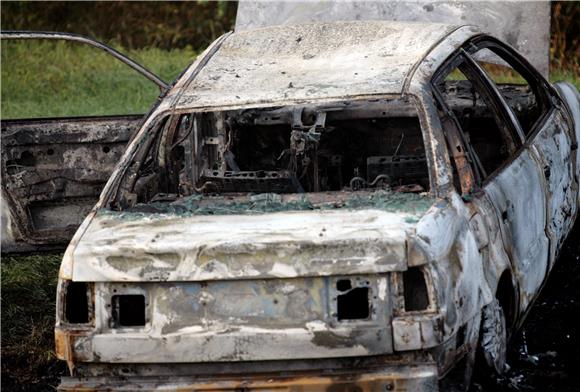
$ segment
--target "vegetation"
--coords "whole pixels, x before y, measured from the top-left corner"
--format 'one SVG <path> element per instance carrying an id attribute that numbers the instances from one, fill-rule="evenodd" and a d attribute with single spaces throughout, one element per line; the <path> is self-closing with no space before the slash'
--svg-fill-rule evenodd
<path id="1" fill-rule="evenodd" d="M 54 329 L 55 299 L 58 270 L 62 256 L 61 254 L 45 254 L 25 257 L 2 256 L 1 280 L 2 284 L 1 292 L 2 328 L 1 344 L 2 348 L 2 389 L 13 391 L 50 390 L 58 381 L 58 377 L 65 372 L 65 364 L 55 361 L 54 346 Z"/>
<path id="2" fill-rule="evenodd" d="M 3 119 L 18 118 L 53 117 L 91 115 L 145 113 L 153 103 L 160 92 L 156 85 L 127 66 L 104 52 L 86 45 L 61 41 L 34 41 L 8 41 L 3 44 L 1 50 L 1 99 L 2 105 L 0 115 Z M 195 59 L 196 53 L 189 47 L 169 51 L 156 48 L 125 50 L 118 47 L 117 49 L 150 69 L 166 81 L 172 81 Z"/>
<path id="3" fill-rule="evenodd" d="M 3 30 L 24 30 L 73 32 L 97 38 L 108 43 L 114 42 L 128 49 L 134 49 L 154 47 L 169 50 L 190 46 L 197 51 L 203 50 L 219 36 L 225 32 L 233 30 L 237 8 L 237 2 L 211 1 L 156 1 L 152 2 L 134 1 L 103 1 L 77 2 L 57 1 L 43 2 L 7 1 L 2 3 L 2 13 L 1 26 Z"/>
<path id="4" fill-rule="evenodd" d="M 572 1 L 570 2 L 556 1 L 551 3 L 551 36 L 550 49 L 551 71 L 568 73 L 573 74 L 578 80 L 580 72 L 580 3 Z"/>

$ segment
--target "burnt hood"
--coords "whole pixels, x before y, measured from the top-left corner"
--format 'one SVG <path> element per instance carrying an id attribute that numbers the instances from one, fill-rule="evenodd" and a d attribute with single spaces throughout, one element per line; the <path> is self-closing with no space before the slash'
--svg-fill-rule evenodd
<path id="1" fill-rule="evenodd" d="M 73 256 L 72 277 L 74 281 L 195 281 L 249 279 L 376 273 L 406 270 L 406 239 L 415 229 L 417 223 L 427 209 L 407 211 L 388 211 L 377 209 L 364 209 L 354 210 L 345 208 L 333 210 L 289 211 L 248 215 L 185 215 L 176 213 L 158 214 L 130 214 L 108 211 L 97 211 L 72 249 Z"/>

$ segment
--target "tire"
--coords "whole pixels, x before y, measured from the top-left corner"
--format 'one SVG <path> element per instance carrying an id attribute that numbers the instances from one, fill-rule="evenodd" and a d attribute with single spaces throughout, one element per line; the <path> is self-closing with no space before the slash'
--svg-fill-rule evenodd
<path id="1" fill-rule="evenodd" d="M 502 375 L 508 368 L 506 363 L 507 349 L 507 325 L 503 309 L 498 300 L 494 299 L 491 303 L 485 306 L 482 310 L 480 331 L 475 363 L 474 370 L 474 381 L 484 386 L 493 386 L 497 377 Z"/>

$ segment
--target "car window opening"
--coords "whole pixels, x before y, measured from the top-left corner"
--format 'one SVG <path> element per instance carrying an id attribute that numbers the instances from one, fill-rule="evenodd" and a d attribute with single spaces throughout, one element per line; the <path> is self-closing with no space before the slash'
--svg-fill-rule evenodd
<path id="1" fill-rule="evenodd" d="M 479 50 L 472 55 L 474 59 L 481 67 L 487 75 L 494 83 L 510 108 L 516 116 L 525 134 L 529 136 L 535 123 L 543 114 L 547 109 L 545 102 L 547 98 L 538 95 L 541 89 L 531 77 L 532 76 L 525 77 L 510 64 L 506 61 L 509 57 L 500 51 L 496 52 L 486 48 Z"/>
<path id="2" fill-rule="evenodd" d="M 482 181 L 493 173 L 515 153 L 518 147 L 517 141 L 513 139 L 509 131 L 502 127 L 489 102 L 490 98 L 461 71 L 459 66 L 451 71 L 437 86 L 445 103 L 452 111 L 460 131 L 462 132 L 462 138 L 471 152 L 470 159 L 472 167 L 478 168 L 481 173 Z M 519 100 L 518 96 L 511 96 L 511 99 L 519 101 L 513 105 L 526 107 L 525 102 Z"/>
<path id="3" fill-rule="evenodd" d="M 338 103 L 332 106 L 305 106 L 199 113 L 186 113 L 161 122 L 156 138 L 148 147 L 149 151 L 140 158 L 143 162 L 133 186 L 128 206 L 158 201 L 169 201 L 192 195 L 289 194 L 295 194 L 343 191 L 350 192 L 383 190 L 397 192 L 421 193 L 429 190 L 429 179 L 422 133 L 416 110 L 412 103 L 404 99 Z"/>

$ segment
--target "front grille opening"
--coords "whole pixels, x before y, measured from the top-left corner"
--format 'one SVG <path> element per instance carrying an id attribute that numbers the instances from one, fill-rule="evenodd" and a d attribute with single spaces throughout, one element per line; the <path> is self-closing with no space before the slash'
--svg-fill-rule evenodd
<path id="1" fill-rule="evenodd" d="M 145 295 L 114 295 L 112 298 L 114 326 L 126 327 L 143 326 L 145 325 Z"/>
<path id="2" fill-rule="evenodd" d="M 66 288 L 65 313 L 65 318 L 68 323 L 81 324 L 88 323 L 90 318 L 89 315 L 89 306 L 88 285 L 84 282 L 70 282 Z"/>
<path id="3" fill-rule="evenodd" d="M 339 321 L 344 320 L 351 320 L 368 319 L 370 314 L 369 297 L 369 287 L 358 287 L 338 296 L 337 299 L 337 317 Z"/>
<path id="4" fill-rule="evenodd" d="M 407 271 L 403 272 L 403 283 L 404 293 L 405 311 L 419 311 L 426 310 L 429 305 L 429 299 L 424 274 L 419 268 L 409 268 Z"/>

